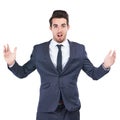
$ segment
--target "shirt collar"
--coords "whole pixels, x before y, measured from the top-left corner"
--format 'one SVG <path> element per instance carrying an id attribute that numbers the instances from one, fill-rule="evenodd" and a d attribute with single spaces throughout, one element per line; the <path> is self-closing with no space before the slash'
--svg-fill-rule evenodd
<path id="1" fill-rule="evenodd" d="M 62 44 L 64 46 L 68 46 L 69 44 L 68 40 L 66 39 L 61 43 L 57 43 L 53 38 L 50 44 L 52 45 L 50 46 L 55 46 L 59 44 Z"/>

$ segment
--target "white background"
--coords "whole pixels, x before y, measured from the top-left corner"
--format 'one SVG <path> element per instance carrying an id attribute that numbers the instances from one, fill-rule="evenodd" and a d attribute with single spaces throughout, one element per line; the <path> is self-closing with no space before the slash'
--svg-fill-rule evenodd
<path id="1" fill-rule="evenodd" d="M 85 45 L 88 56 L 95 66 L 99 66 L 103 62 L 104 58 L 111 48 L 113 51 L 115 48 L 117 55 L 116 62 L 112 67 L 110 72 L 98 81 L 94 81 L 90 78 L 82 71 L 80 75 L 78 81 L 78 85 L 80 96 L 82 106 L 80 112 L 81 116 L 81 120 L 120 120 L 120 70 L 120 49 L 118 43 L 120 39 L 120 5 L 119 0 L 61 0 L 4 0 L 0 0 L 0 120 L 35 120 L 38 101 L 39 93 L 40 81 L 38 73 L 36 71 L 31 74 L 27 77 L 23 79 L 20 79 L 16 77 L 8 70 L 5 62 L 3 56 L 3 46 L 8 43 L 13 51 L 13 47 L 17 47 L 17 54 L 16 59 L 20 65 L 22 65 L 29 60 L 33 47 L 33 45 L 47 41 L 51 39 L 52 37 L 51 31 L 49 29 L 49 19 L 53 11 L 57 9 L 62 9 L 66 10 L 69 14 L 70 18 L 70 25 L 71 27 L 68 33 L 68 38 L 73 41 L 81 43 Z"/>

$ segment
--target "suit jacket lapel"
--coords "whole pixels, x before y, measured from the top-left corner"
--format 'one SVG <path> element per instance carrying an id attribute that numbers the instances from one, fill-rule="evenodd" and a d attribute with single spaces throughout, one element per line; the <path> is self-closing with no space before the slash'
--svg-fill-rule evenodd
<path id="1" fill-rule="evenodd" d="M 47 42 L 44 48 L 45 58 L 48 62 L 45 64 L 51 65 L 49 66 L 53 69 L 51 70 L 54 70 L 54 72 L 58 73 L 58 72 L 53 63 L 50 57 L 49 49 L 49 45 L 51 41 L 51 40 Z"/>
<path id="2" fill-rule="evenodd" d="M 62 72 L 63 73 L 65 72 L 63 71 L 67 71 L 66 70 L 69 66 L 71 61 L 74 54 L 74 50 L 72 42 L 71 43 L 68 39 L 68 41 L 70 45 L 70 55 L 69 59 L 64 68 Z"/>

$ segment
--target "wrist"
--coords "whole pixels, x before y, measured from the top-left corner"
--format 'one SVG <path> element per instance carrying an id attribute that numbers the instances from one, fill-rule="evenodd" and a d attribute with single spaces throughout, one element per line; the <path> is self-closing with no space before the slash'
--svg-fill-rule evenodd
<path id="1" fill-rule="evenodd" d="M 13 67 L 15 63 L 15 61 L 14 61 L 10 63 L 7 63 L 9 67 Z"/>
<path id="2" fill-rule="evenodd" d="M 103 63 L 102 65 L 103 69 L 109 71 L 110 70 L 110 66 L 108 66 Z"/>

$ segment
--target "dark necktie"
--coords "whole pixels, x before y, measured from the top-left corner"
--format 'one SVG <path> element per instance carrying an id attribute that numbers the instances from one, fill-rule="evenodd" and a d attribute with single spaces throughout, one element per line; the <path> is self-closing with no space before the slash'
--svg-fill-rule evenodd
<path id="1" fill-rule="evenodd" d="M 62 71 L 62 55 L 61 46 L 63 45 L 57 45 L 58 49 L 57 62 L 57 69 L 60 74 Z"/>
<path id="2" fill-rule="evenodd" d="M 57 62 L 57 70 L 59 74 L 62 72 L 62 53 L 61 49 L 62 45 L 57 45 L 58 49 Z M 63 104 L 62 95 L 60 91 L 60 96 L 59 105 Z"/>

